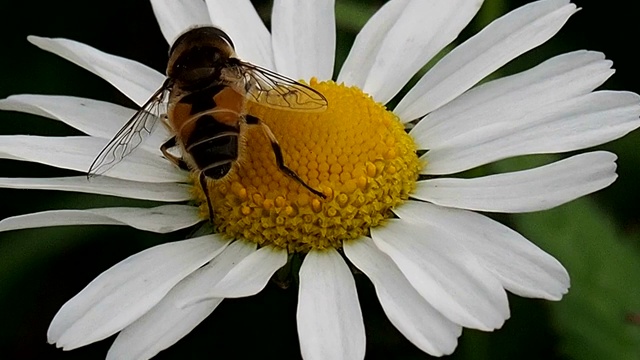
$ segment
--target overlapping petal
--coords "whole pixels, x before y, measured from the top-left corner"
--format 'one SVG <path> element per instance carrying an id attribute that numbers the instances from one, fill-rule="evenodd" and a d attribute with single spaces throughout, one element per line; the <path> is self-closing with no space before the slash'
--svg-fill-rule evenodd
<path id="1" fill-rule="evenodd" d="M 422 350 L 434 356 L 440 356 L 452 353 L 457 344 L 457 338 L 461 335 L 462 328 L 450 321 L 428 303 L 411 285 L 402 273 L 389 257 L 375 247 L 368 237 L 343 243 L 345 254 L 353 264 L 361 270 L 374 284 L 378 298 L 387 316 L 393 324 L 405 337 Z"/>
<path id="2" fill-rule="evenodd" d="M 110 103 L 90 99 L 66 96 L 36 95 L 26 94 L 24 95 L 16 95 L 0 100 L 0 110 L 6 110 L 19 111 L 58 120 L 90 136 L 108 139 L 112 138 L 131 117 L 135 115 L 135 110 Z M 160 154 L 159 148 L 170 136 L 165 126 L 155 126 L 152 133 L 140 144 L 141 148 Z"/>
<path id="3" fill-rule="evenodd" d="M 400 220 L 388 220 L 386 225 L 371 229 L 371 234 L 376 246 L 390 257 L 421 296 L 450 320 L 465 327 L 489 331 L 500 327 L 509 316 L 509 308 L 506 294 L 502 286 L 495 276 L 485 269 L 478 260 L 475 255 L 458 243 L 453 235 L 427 223 L 416 223 Z"/>
<path id="4" fill-rule="evenodd" d="M 385 103 L 398 93 L 414 74 L 441 50 L 455 39 L 480 8 L 483 0 L 395 0 L 384 6 L 370 19 L 358 35 L 338 77 L 338 81 L 357 86 L 380 102 Z"/>
<path id="5" fill-rule="evenodd" d="M 147 359 L 152 357 L 162 350 L 172 345 L 187 334 L 209 315 L 213 312 L 223 299 L 212 299 L 185 307 L 177 306 L 182 299 L 192 297 L 203 289 L 216 284 L 240 261 L 255 251 L 255 244 L 241 241 L 236 241 L 228 246 L 208 264 L 197 270 L 180 282 L 155 306 L 144 315 L 120 332 L 107 354 L 107 359 L 118 360 L 132 360 Z"/>
<path id="6" fill-rule="evenodd" d="M 106 139 L 84 136 L 62 137 L 50 137 L 11 135 L 13 136 L 0 136 L 0 158 L 34 162 L 52 166 L 86 173 L 97 155 L 107 143 Z M 149 152 L 142 148 L 138 149 L 126 157 L 116 166 L 109 170 L 108 176 L 116 178 L 127 180 L 157 183 L 187 182 L 187 173 L 180 170 L 160 156 Z"/>
<path id="7" fill-rule="evenodd" d="M 604 54 L 590 51 L 576 51 L 554 57 L 524 72 L 491 81 L 474 88 L 461 95 L 454 100 L 423 118 L 411 131 L 412 136 L 420 148 L 427 149 L 443 147 L 458 137 L 480 128 L 498 123 L 512 124 L 518 119 L 518 115 L 536 111 L 547 105 L 589 93 L 599 86 L 614 73 L 611 61 L 605 59 Z"/>
<path id="8" fill-rule="evenodd" d="M 50 178 L 0 178 L 0 188 L 25 189 L 54 190 L 79 192 L 122 197 L 136 199 L 170 202 L 186 201 L 190 199 L 191 195 L 189 191 L 190 187 L 186 184 L 166 183 L 154 183 L 131 181 L 102 176 L 89 179 L 85 176 L 76 176 L 72 177 Z"/>
<path id="9" fill-rule="evenodd" d="M 557 153 L 577 150 L 605 143 L 623 136 L 640 126 L 640 95 L 630 92 L 598 91 L 562 101 L 531 111 L 526 111 L 526 108 L 503 108 L 502 112 L 508 112 L 510 120 L 470 129 L 446 144 L 432 148 L 423 157 L 429 164 L 423 172 L 430 174 L 447 174 L 459 172 L 498 160 L 520 155 L 547 153 Z"/>
<path id="10" fill-rule="evenodd" d="M 543 43 L 555 35 L 577 8 L 567 0 L 544 0 L 530 3 L 515 10 L 494 21 L 473 37 L 458 46 L 437 63 L 409 92 L 398 105 L 394 112 L 404 121 L 411 121 L 436 109 L 460 95 L 482 79 L 521 54 Z"/>
<path id="11" fill-rule="evenodd" d="M 482 215 L 470 211 L 447 208 L 423 202 L 409 201 L 393 211 L 403 220 L 420 224 L 426 224 L 452 234 L 456 241 L 473 253 L 481 264 L 495 275 L 506 289 L 521 296 L 558 300 L 567 292 L 569 285 L 569 276 L 563 266 L 554 258 L 530 242 L 518 233 L 499 223 Z"/>
<path id="12" fill-rule="evenodd" d="M 55 316 L 49 328 L 48 335 L 49 342 L 68 350 L 83 346 L 105 338 L 119 331 L 143 315 L 159 302 L 177 283 L 217 255 L 228 244 L 228 240 L 222 240 L 216 235 L 208 235 L 198 238 L 159 245 L 136 254 L 117 264 L 100 275 L 78 294 L 66 303 Z"/>
<path id="13" fill-rule="evenodd" d="M 276 271 L 286 264 L 287 260 L 287 251 L 283 249 L 272 246 L 265 246 L 245 257 L 231 268 L 223 278 L 215 284 L 211 284 L 207 287 L 202 289 L 190 299 L 184 299 L 183 307 L 203 301 L 215 298 L 230 298 L 245 297 L 257 294 L 263 289 Z"/>
<path id="14" fill-rule="evenodd" d="M 615 161 L 617 157 L 609 152 L 600 151 L 581 154 L 550 164 L 532 169 L 469 179 L 453 178 L 442 178 L 419 181 L 412 197 L 445 206 L 482 211 L 511 213 L 535 211 L 549 209 L 606 187 L 617 179 Z"/>
<path id="15" fill-rule="evenodd" d="M 0 221 L 0 231 L 7 231 L 43 227 L 77 225 L 126 225 L 137 229 L 159 233 L 166 233 L 193 226 L 201 221 L 197 213 L 197 209 L 192 206 L 184 205 L 165 205 L 153 208 L 143 208 L 123 207 L 103 208 L 80 210 L 54 210 L 34 213 L 6 218 Z"/>

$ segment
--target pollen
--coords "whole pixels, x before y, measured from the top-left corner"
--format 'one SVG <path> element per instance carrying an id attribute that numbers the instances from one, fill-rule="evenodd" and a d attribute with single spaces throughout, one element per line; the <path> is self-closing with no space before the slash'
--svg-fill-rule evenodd
<path id="1" fill-rule="evenodd" d="M 241 155 L 227 176 L 219 180 L 209 180 L 207 188 L 213 208 L 213 224 L 218 232 L 229 237 L 246 239 L 262 246 L 273 245 L 284 248 L 290 252 L 307 252 L 312 249 L 341 248 L 343 242 L 369 234 L 369 230 L 392 216 L 392 209 L 407 199 L 415 186 L 421 165 L 416 153 L 415 144 L 395 115 L 356 87 L 348 87 L 331 81 L 321 82 L 311 79 L 310 86 L 325 96 L 329 104 L 325 111 L 310 111 L 290 109 L 275 109 L 254 103 L 248 105 L 247 112 L 260 119 L 271 129 L 282 149 L 285 165 L 295 172 L 306 184 L 324 194 L 325 198 L 316 195 L 279 169 L 270 143 L 260 126 L 247 125 L 242 131 Z M 198 186 L 194 186 L 195 199 L 200 205 L 200 215 L 208 219 L 209 213 L 203 190 Z"/>

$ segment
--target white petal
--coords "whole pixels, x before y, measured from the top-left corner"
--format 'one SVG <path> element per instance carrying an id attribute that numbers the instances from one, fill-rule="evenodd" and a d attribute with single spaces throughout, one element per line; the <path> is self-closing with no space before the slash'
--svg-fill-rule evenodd
<path id="1" fill-rule="evenodd" d="M 540 167 L 532 169 L 469 179 L 442 178 L 419 181 L 412 197 L 444 206 L 482 211 L 514 213 L 535 211 L 549 209 L 606 187 L 616 180 L 616 155 L 608 152 L 598 151 L 578 155 Z"/>
<path id="2" fill-rule="evenodd" d="M 436 64 L 411 90 L 402 100 L 394 111 L 403 121 L 409 121 L 434 110 L 447 103 L 502 66 L 523 53 L 540 45 L 552 37 L 577 10 L 575 4 L 569 4 L 569 0 L 546 0 L 533 2 L 517 9 L 491 23 L 476 35 L 454 49 Z"/>
<path id="3" fill-rule="evenodd" d="M 398 93 L 416 72 L 449 43 L 453 41 L 474 16 L 482 4 L 482 0 L 413 0 L 411 1 L 396 1 L 381 8 L 379 12 L 370 19 L 357 37 L 352 50 L 345 62 L 338 78 L 338 82 L 344 82 L 349 85 L 356 85 L 375 98 L 377 102 L 385 103 Z"/>
<path id="4" fill-rule="evenodd" d="M 554 57 L 533 68 L 518 74 L 488 82 L 470 90 L 444 106 L 426 116 L 412 129 L 411 134 L 420 147 L 425 149 L 444 146 L 459 136 L 486 126 L 502 122 L 512 124 L 517 115 L 533 112 L 554 103 L 589 93 L 599 86 L 615 72 L 611 68 L 612 62 L 604 59 L 604 54 L 590 51 L 577 51 Z"/>
<path id="5" fill-rule="evenodd" d="M 136 110 L 105 102 L 90 99 L 64 96 L 34 95 L 15 95 L 0 101 L 0 109 L 7 110 L 19 111 L 59 120 L 89 135 L 107 139 L 111 139 L 131 117 L 135 114 Z M 140 147 L 161 155 L 160 147 L 170 136 L 165 126 L 155 126 L 152 135 L 147 137 Z"/>
<path id="6" fill-rule="evenodd" d="M 333 75 L 334 59 L 336 43 L 335 4 L 334 0 L 295 1 L 289 0 L 274 0 L 272 15 L 272 42 L 274 53 L 276 69 L 280 72 L 294 79 L 309 79 L 314 76 L 320 80 L 330 80 Z"/>
<path id="7" fill-rule="evenodd" d="M 101 274 L 78 294 L 64 305 L 55 316 L 49 328 L 48 335 L 49 342 L 68 350 L 83 346 L 110 336 L 136 320 L 154 306 L 181 280 L 217 255 L 229 243 L 214 235 L 210 235 L 194 239 L 160 245 L 131 256 Z"/>
<path id="8" fill-rule="evenodd" d="M 367 22 L 357 35 L 350 52 L 342 67 L 338 76 L 337 82 L 362 88 L 366 82 L 370 72 L 373 66 L 376 55 L 381 52 L 381 47 L 384 39 L 387 34 L 395 25 L 403 14 L 405 10 L 412 0 L 392 0 L 385 3 Z"/>
<path id="9" fill-rule="evenodd" d="M 97 155 L 107 143 L 107 140 L 98 138 L 81 136 L 65 137 L 50 137 L 11 135 L 7 136 L 0 136 L 0 158 L 34 162 L 85 173 Z M 142 148 L 138 148 L 110 170 L 105 175 L 116 178 L 135 181 L 164 183 L 169 182 L 187 182 L 187 173 L 178 169 L 165 159 Z"/>
<path id="10" fill-rule="evenodd" d="M 211 26 L 211 21 L 208 15 L 206 4 L 201 0 L 151 0 L 152 7 L 157 20 L 163 34 L 168 43 L 172 44 L 181 33 L 190 28 L 198 26 Z"/>
<path id="11" fill-rule="evenodd" d="M 412 201 L 407 201 L 393 211 L 404 220 L 420 223 L 427 223 L 444 231 L 454 234 L 456 240 L 474 254 L 481 263 L 498 278 L 506 289 L 521 296 L 558 300 L 569 290 L 569 275 L 562 265 L 554 258 L 516 232 L 501 224 L 480 214 L 469 211 L 441 207 L 428 203 Z"/>
<path id="12" fill-rule="evenodd" d="M 254 252 L 239 262 L 228 272 L 224 278 L 217 283 L 202 289 L 190 299 L 184 299 L 183 306 L 187 306 L 214 298 L 230 298 L 245 297 L 257 294 L 263 289 L 276 271 L 286 264 L 287 260 L 287 251 L 283 249 L 272 246 L 266 246 Z"/>
<path id="13" fill-rule="evenodd" d="M 0 178 L 0 188 L 25 189 L 54 190 L 79 192 L 115 196 L 136 199 L 170 202 L 186 201 L 191 199 L 190 186 L 185 184 L 165 183 L 151 183 L 123 180 L 102 176 L 89 179 L 85 176 L 79 176 L 75 177 L 49 178 Z"/>
<path id="14" fill-rule="evenodd" d="M 137 229 L 159 233 L 166 233 L 189 227 L 201 221 L 196 207 L 185 205 L 166 205 L 153 208 L 135 208 L 121 207 L 80 210 L 56 210 L 34 213 L 7 218 L 0 221 L 0 231 L 6 231 L 55 226 L 80 225 L 126 225 Z"/>
<path id="15" fill-rule="evenodd" d="M 102 52 L 87 45 L 70 40 L 59 38 L 54 39 L 34 36 L 29 36 L 28 40 L 39 47 L 58 55 L 92 72 L 107 81 L 139 105 L 142 106 L 161 85 L 165 79 L 164 75 L 144 65 L 134 61 Z"/>
<path id="16" fill-rule="evenodd" d="M 504 118 L 512 120 L 493 124 L 475 129 L 471 129 L 439 147 L 434 147 L 422 157 L 429 163 L 424 170 L 427 174 L 447 174 L 461 171 L 502 159 L 520 155 L 546 153 L 556 153 L 577 150 L 604 143 L 621 137 L 640 126 L 640 96 L 634 93 L 626 92 L 600 91 L 563 101 L 529 111 L 518 108 L 502 109 L 510 115 Z"/>
<path id="17" fill-rule="evenodd" d="M 255 250 L 255 244 L 241 241 L 236 241 L 228 246 L 208 264 L 197 270 L 179 283 L 154 307 L 140 318 L 120 332 L 107 354 L 107 360 L 144 359 L 149 359 L 162 350 L 168 348 L 190 332 L 202 321 L 221 303 L 222 299 L 212 299 L 184 308 L 177 306 L 180 299 L 192 297 L 203 289 L 215 284 L 238 262 Z"/>
<path id="18" fill-rule="evenodd" d="M 460 335 L 462 330 L 460 326 L 453 323 L 430 305 L 411 285 L 392 260 L 385 254 L 376 248 L 371 239 L 367 238 L 344 242 L 344 252 L 351 262 L 370 278 L 375 287 L 380 302 L 389 319 L 398 330 L 417 347 L 433 356 L 440 356 L 452 353 L 457 345 L 457 339 Z"/>
<path id="19" fill-rule="evenodd" d="M 224 299 L 214 299 L 202 302 L 187 309 L 180 309 L 174 303 L 176 299 L 175 293 L 179 295 L 183 292 L 181 284 L 185 282 L 189 283 L 189 277 L 177 285 L 181 289 L 169 293 L 161 302 L 135 322 L 127 327 L 119 333 L 106 356 L 106 360 L 123 360 L 127 359 L 136 360 L 150 359 L 163 350 L 173 345 L 189 333 L 212 313 Z"/>
<path id="20" fill-rule="evenodd" d="M 0 101 L 0 109 L 24 112 L 62 121 L 63 122 L 88 135 L 104 138 L 111 138 L 124 124 L 130 118 L 134 115 L 135 110 L 110 103 L 90 99 L 66 96 L 34 95 L 14 95 Z"/>
<path id="21" fill-rule="evenodd" d="M 300 270 L 300 283 L 297 313 L 297 324 L 302 355 L 305 360 L 324 359 L 363 359 L 365 352 L 365 331 L 354 280 L 348 267 L 344 261 L 334 249 L 323 251 L 312 250 L 305 258 Z"/>
<path id="22" fill-rule="evenodd" d="M 234 42 L 236 51 L 239 57 L 244 60 L 267 68 L 275 71 L 275 69 L 271 44 L 271 36 L 269 32 L 255 9 L 249 0 L 206 0 L 210 17 L 214 25 L 226 32 Z"/>
<path id="23" fill-rule="evenodd" d="M 415 289 L 435 308 L 452 321 L 465 327 L 489 331 L 500 327 L 509 316 L 509 309 L 506 293 L 497 278 L 481 265 L 475 255 L 459 244 L 452 234 L 425 223 L 416 224 L 401 220 L 389 220 L 386 225 L 370 229 L 373 239 L 377 247 L 391 257 Z"/>

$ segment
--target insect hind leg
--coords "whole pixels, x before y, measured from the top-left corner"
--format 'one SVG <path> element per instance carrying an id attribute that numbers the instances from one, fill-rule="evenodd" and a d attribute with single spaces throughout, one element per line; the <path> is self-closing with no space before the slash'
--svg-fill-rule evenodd
<path id="1" fill-rule="evenodd" d="M 167 141 L 161 145 L 161 151 L 166 158 L 179 167 L 184 170 L 189 170 L 189 166 L 183 159 L 172 154 L 167 151 L 171 148 L 177 146 L 177 140 L 175 136 Z M 200 172 L 199 177 L 199 182 L 203 190 L 207 203 L 208 210 L 210 222 L 213 222 L 213 209 L 208 189 L 206 176 L 204 172 Z"/>
<path id="2" fill-rule="evenodd" d="M 199 181 L 204 193 L 206 199 L 209 216 L 209 220 L 212 224 L 213 222 L 213 209 L 210 196 L 208 187 L 207 178 L 204 172 L 200 172 L 199 177 Z"/>
<path id="3" fill-rule="evenodd" d="M 183 159 L 172 154 L 167 150 L 177 146 L 177 140 L 175 136 L 174 136 L 161 145 L 160 149 L 163 155 L 170 161 L 183 170 L 189 170 L 189 166 Z"/>
<path id="4" fill-rule="evenodd" d="M 312 193 L 326 200 L 326 195 L 310 186 L 306 183 L 292 170 L 285 165 L 282 150 L 275 136 L 268 126 L 255 116 L 247 115 L 245 117 L 245 122 L 249 125 L 260 125 L 263 131 L 268 138 L 275 156 L 277 166 L 283 173 L 296 181 Z"/>

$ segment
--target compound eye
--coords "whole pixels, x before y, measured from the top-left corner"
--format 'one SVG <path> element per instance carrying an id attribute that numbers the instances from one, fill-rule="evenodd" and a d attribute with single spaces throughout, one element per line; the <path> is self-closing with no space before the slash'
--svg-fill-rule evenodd
<path id="1" fill-rule="evenodd" d="M 195 46 L 180 53 L 174 62 L 172 68 L 168 69 L 168 75 L 175 79 L 189 82 L 200 79 L 204 76 L 212 75 L 215 71 L 223 66 L 224 59 L 222 51 L 218 48 L 211 46 Z"/>

